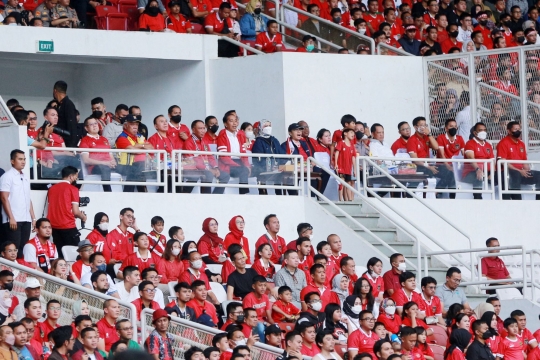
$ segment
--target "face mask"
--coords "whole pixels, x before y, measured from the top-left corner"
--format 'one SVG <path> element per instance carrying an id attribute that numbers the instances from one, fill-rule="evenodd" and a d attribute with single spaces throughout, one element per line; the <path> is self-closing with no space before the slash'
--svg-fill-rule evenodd
<path id="1" fill-rule="evenodd" d="M 171 121 L 175 123 L 180 123 L 181 121 L 181 115 L 176 115 L 171 117 Z"/>
<path id="2" fill-rule="evenodd" d="M 482 20 L 478 21 L 480 25 L 484 26 L 487 25 L 487 20 Z"/>
<path id="3" fill-rule="evenodd" d="M 124 124 L 127 118 L 128 117 L 121 117 L 117 119 L 119 120 L 121 124 Z"/>
<path id="4" fill-rule="evenodd" d="M 102 223 L 98 224 L 99 229 L 102 231 L 108 231 L 108 227 L 109 223 L 107 222 Z"/>
<path id="5" fill-rule="evenodd" d="M 197 249 L 196 248 L 190 248 L 189 250 L 188 248 L 188 253 L 195 252 L 193 251 L 197 251 Z"/>
<path id="6" fill-rule="evenodd" d="M 451 31 L 453 32 L 449 32 L 450 37 L 454 38 L 458 38 L 456 37 L 460 34 L 459 33 L 458 31 Z"/>
<path id="7" fill-rule="evenodd" d="M 315 46 L 314 44 L 310 44 L 306 46 L 306 50 L 309 52 L 312 52 L 314 50 Z"/>
<path id="8" fill-rule="evenodd" d="M 235 343 L 237 347 L 240 346 L 246 346 L 246 340 L 244 339 L 236 341 L 235 342 Z"/>
<path id="9" fill-rule="evenodd" d="M 268 135 L 270 136 L 272 133 L 272 128 L 273 127 L 269 126 L 262 129 L 263 134 Z"/>
<path id="10" fill-rule="evenodd" d="M 193 262 L 191 262 L 193 268 L 197 270 L 201 268 L 202 266 L 202 260 L 197 260 Z"/>
<path id="11" fill-rule="evenodd" d="M 244 315 L 238 315 L 236 321 L 238 323 L 243 323 L 244 321 Z"/>
<path id="12" fill-rule="evenodd" d="M 512 22 L 510 21 L 504 21 L 503 24 L 507 26 L 510 26 Z"/>
<path id="13" fill-rule="evenodd" d="M 318 312 L 319 311 L 322 309 L 322 303 L 320 302 L 314 302 L 316 303 L 311 303 L 310 305 L 313 310 Z"/>
<path id="14" fill-rule="evenodd" d="M 215 134 L 218 131 L 219 127 L 218 125 L 213 125 L 210 127 L 210 131 Z"/>
<path id="15" fill-rule="evenodd" d="M 357 30 L 359 31 L 358 32 L 363 35 L 366 33 L 366 29 L 365 28 L 361 28 Z"/>
<path id="16" fill-rule="evenodd" d="M 11 23 L 7 26 L 18 26 L 18 24 L 16 23 Z"/>
<path id="17" fill-rule="evenodd" d="M 487 137 L 487 132 L 483 131 L 482 131 L 478 133 L 477 136 L 480 140 L 485 140 Z"/>
<path id="18" fill-rule="evenodd" d="M 249 139 L 253 139 L 255 137 L 253 131 L 246 131 L 245 133 L 247 138 Z"/>
<path id="19" fill-rule="evenodd" d="M 337 18 L 333 18 L 334 23 L 338 24 L 341 23 L 341 17 L 335 17 Z"/>
<path id="20" fill-rule="evenodd" d="M 361 140 L 364 136 L 364 133 L 360 131 L 356 131 L 355 133 L 356 137 L 357 140 Z"/>
<path id="21" fill-rule="evenodd" d="M 407 140 L 411 137 L 409 136 L 403 136 L 402 135 L 403 139 Z"/>
<path id="22" fill-rule="evenodd" d="M 98 265 L 97 268 L 98 271 L 106 271 L 107 265 L 105 264 L 100 264 L 102 265 Z"/>
<path id="23" fill-rule="evenodd" d="M 13 287 L 13 283 L 7 283 L 4 285 L 4 289 L 10 291 L 12 291 Z"/>
<path id="24" fill-rule="evenodd" d="M 457 128 L 450 128 L 448 132 L 449 135 L 451 136 L 455 136 L 457 133 Z"/>
<path id="25" fill-rule="evenodd" d="M 10 298 L 6 298 L 4 302 L 6 307 L 9 308 L 12 306 L 12 299 Z M 7 290 L 7 285 L 6 288 Z M 11 287 L 12 289 L 12 286 Z"/>
<path id="26" fill-rule="evenodd" d="M 519 43 L 523 43 L 525 41 L 525 37 L 524 36 L 521 36 L 517 37 L 517 42 Z"/>
<path id="27" fill-rule="evenodd" d="M 385 313 L 389 315 L 394 315 L 396 311 L 396 307 L 394 306 L 389 306 L 385 308 Z"/>
<path id="28" fill-rule="evenodd" d="M 93 111 L 92 113 L 92 117 L 96 119 L 98 119 L 102 117 L 103 113 L 102 111 Z"/>
<path id="29" fill-rule="evenodd" d="M 12 334 L 9 335 L 8 334 L 4 340 L 6 343 L 12 346 L 15 344 L 15 336 Z"/>
<path id="30" fill-rule="evenodd" d="M 490 330 L 487 330 L 482 336 L 483 340 L 485 340 L 489 339 L 492 335 Z"/>
<path id="31" fill-rule="evenodd" d="M 156 16 L 159 12 L 159 8 L 157 7 L 150 7 L 148 10 L 149 15 L 154 16 Z"/>
<path id="32" fill-rule="evenodd" d="M 256 8 L 255 10 L 254 8 L 254 14 L 259 15 L 261 14 L 261 9 L 260 8 Z"/>
<path id="33" fill-rule="evenodd" d="M 362 310 L 362 306 L 360 305 L 356 305 L 352 307 L 351 310 L 354 314 L 359 314 Z"/>
<path id="34" fill-rule="evenodd" d="M 515 138 L 519 138 L 520 137 L 522 132 L 519 130 L 512 132 L 512 136 Z"/>
<path id="35" fill-rule="evenodd" d="M 406 263 L 399 263 L 398 268 L 398 270 L 403 272 L 406 271 Z"/>
<path id="36" fill-rule="evenodd" d="M 181 250 L 177 248 L 173 249 L 172 248 L 172 253 L 174 256 L 178 256 Z"/>

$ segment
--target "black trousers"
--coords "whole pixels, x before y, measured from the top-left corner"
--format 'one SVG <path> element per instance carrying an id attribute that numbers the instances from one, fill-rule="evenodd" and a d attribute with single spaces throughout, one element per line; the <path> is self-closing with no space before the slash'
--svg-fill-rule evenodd
<path id="1" fill-rule="evenodd" d="M 230 167 L 230 177 L 235 177 L 239 178 L 239 183 L 242 184 L 247 184 L 248 182 L 249 173 L 249 169 L 244 165 L 241 159 L 232 159 L 233 161 L 239 165 L 239 166 L 234 167 Z M 249 193 L 249 188 L 240 188 L 239 190 L 239 194 L 245 194 Z"/>
<path id="2" fill-rule="evenodd" d="M 143 172 L 145 169 L 145 164 L 142 160 L 137 162 L 133 162 L 132 165 L 118 165 L 118 168 L 121 174 L 126 177 L 126 181 L 135 181 L 140 182 L 145 181 Z M 135 185 L 124 185 L 124 192 L 135 192 Z M 146 192 L 146 186 L 142 185 L 137 185 L 137 192 Z"/>
<path id="3" fill-rule="evenodd" d="M 76 12 L 79 20 L 81 23 L 81 28 L 89 27 L 88 26 L 87 13 L 90 12 L 95 12 L 94 8 L 89 4 L 89 0 L 71 0 L 70 5 Z"/>
<path id="4" fill-rule="evenodd" d="M 17 222 L 17 230 L 11 230 L 9 222 L 2 224 L 3 232 L 2 244 L 6 242 L 13 242 L 17 248 L 18 252 L 17 257 L 22 259 L 23 255 L 23 248 L 29 239 L 31 232 L 31 222 Z"/>
<path id="5" fill-rule="evenodd" d="M 436 185 L 436 189 L 445 189 L 447 188 L 452 189 L 456 188 L 455 180 L 453 172 L 449 170 L 443 163 L 439 165 L 435 165 L 439 173 L 435 174 L 430 170 L 426 167 L 421 165 L 417 165 L 417 171 L 426 174 L 431 178 L 440 178 Z M 451 199 L 455 199 L 455 193 L 449 194 Z"/>
<path id="6" fill-rule="evenodd" d="M 52 234 L 53 238 L 53 242 L 56 246 L 58 251 L 59 258 L 63 258 L 62 250 L 63 246 L 77 246 L 80 241 L 80 234 L 77 228 L 65 229 L 54 229 L 53 227 Z"/>
<path id="7" fill-rule="evenodd" d="M 529 170 L 531 177 L 524 177 L 516 170 L 508 169 L 509 173 L 508 186 L 510 190 L 520 190 L 522 185 L 535 185 L 535 189 L 540 192 L 540 171 Z M 503 200 L 522 200 L 521 194 L 503 194 Z M 536 200 L 540 200 L 540 194 L 536 194 Z"/>

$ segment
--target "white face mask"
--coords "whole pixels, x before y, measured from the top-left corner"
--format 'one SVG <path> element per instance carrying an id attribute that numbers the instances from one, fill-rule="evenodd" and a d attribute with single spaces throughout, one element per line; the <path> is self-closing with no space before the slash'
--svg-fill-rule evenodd
<path id="1" fill-rule="evenodd" d="M 193 262 L 191 262 L 192 267 L 197 270 L 201 268 L 202 266 L 202 260 L 197 260 Z"/>
<path id="2" fill-rule="evenodd" d="M 188 253 L 195 252 L 193 251 L 197 251 L 197 248 L 190 248 L 189 250 L 188 248 Z"/>
<path id="3" fill-rule="evenodd" d="M 103 223 L 98 224 L 99 229 L 102 231 L 108 231 L 109 222 L 105 222 Z"/>
<path id="4" fill-rule="evenodd" d="M 398 268 L 398 270 L 403 272 L 406 271 L 406 263 L 399 263 Z"/>
<path id="5" fill-rule="evenodd" d="M 481 140 L 485 140 L 487 137 L 487 132 L 483 131 L 482 131 L 478 133 L 477 137 Z"/>
<path id="6" fill-rule="evenodd" d="M 263 134 L 267 135 L 271 135 L 272 133 L 272 128 L 273 127 L 269 126 L 262 129 Z"/>
<path id="7" fill-rule="evenodd" d="M 315 311 L 320 311 L 322 308 L 322 303 L 320 302 L 314 302 L 316 303 L 311 303 L 311 308 Z"/>
<path id="8" fill-rule="evenodd" d="M 389 306 L 385 308 L 385 313 L 389 315 L 394 315 L 396 311 L 396 307 L 394 306 Z"/>
<path id="9" fill-rule="evenodd" d="M 363 35 L 366 33 L 366 29 L 364 28 L 360 28 L 362 29 L 358 29 L 358 32 Z"/>
<path id="10" fill-rule="evenodd" d="M 310 240 L 313 240 L 314 239 L 314 235 L 312 232 L 312 234 L 308 236 Z"/>
<path id="11" fill-rule="evenodd" d="M 253 139 L 255 137 L 253 131 L 246 131 L 245 134 L 248 139 Z"/>
<path id="12" fill-rule="evenodd" d="M 246 340 L 244 339 L 236 341 L 235 342 L 235 343 L 237 347 L 240 346 L 246 346 Z"/>
<path id="13" fill-rule="evenodd" d="M 352 307 L 351 310 L 354 314 L 359 314 L 362 310 L 362 306 L 360 305 L 356 305 Z"/>
<path id="14" fill-rule="evenodd" d="M 172 249 L 172 254 L 175 256 L 179 255 L 179 254 L 181 250 L 182 249 L 177 248 L 173 248 L 175 249 Z"/>

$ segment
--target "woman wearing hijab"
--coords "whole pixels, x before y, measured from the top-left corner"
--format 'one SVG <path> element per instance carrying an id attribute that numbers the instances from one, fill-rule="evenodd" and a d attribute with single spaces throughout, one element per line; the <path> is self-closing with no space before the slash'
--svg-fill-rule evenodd
<path id="1" fill-rule="evenodd" d="M 348 330 L 351 332 L 360 328 L 359 315 L 362 310 L 362 301 L 359 295 L 349 295 L 345 300 L 343 304 L 343 312 L 349 321 L 349 327 L 353 328 Z"/>
<path id="2" fill-rule="evenodd" d="M 479 319 L 483 316 L 485 312 L 489 311 L 494 312 L 494 308 L 492 304 L 484 302 L 481 302 L 474 310 L 472 315 L 470 317 L 470 330 L 471 334 L 473 334 L 472 327 L 473 322 Z"/>
<path id="3" fill-rule="evenodd" d="M 346 343 L 349 332 L 346 325 L 341 322 L 342 318 L 342 313 L 341 309 L 339 305 L 335 303 L 330 303 L 326 306 L 325 311 L 326 318 L 323 326 L 324 330 L 331 331 L 334 336 L 334 338 L 343 343 L 344 342 Z"/>
<path id="4" fill-rule="evenodd" d="M 199 240 L 197 247 L 198 251 L 201 255 L 203 261 L 207 264 L 221 264 L 227 259 L 223 239 L 218 236 L 218 223 L 216 219 L 212 218 L 206 218 L 203 223 L 202 228 L 204 235 Z"/>
<path id="5" fill-rule="evenodd" d="M 251 41 L 255 41 L 258 34 L 267 30 L 267 23 L 268 19 L 261 12 L 262 5 L 260 0 L 252 0 L 246 4 L 245 13 L 241 18 L 239 22 L 242 35 L 241 38 L 242 40 Z"/>
<path id="6" fill-rule="evenodd" d="M 500 335 L 497 330 L 497 317 L 494 311 L 485 311 L 480 319 L 485 322 L 488 326 L 488 330 L 491 335 L 487 340 L 486 338 L 486 343 L 489 347 L 494 355 L 502 358 L 503 356 L 498 354 L 499 345 L 502 339 Z"/>
<path id="7" fill-rule="evenodd" d="M 246 260 L 246 264 L 251 264 L 249 247 L 249 243 L 248 239 L 244 236 L 245 222 L 244 218 L 238 214 L 229 221 L 229 228 L 230 232 L 225 236 L 224 243 L 225 249 L 228 249 L 230 245 L 235 244 L 239 244 L 242 248 L 247 258 Z"/>
<path id="8" fill-rule="evenodd" d="M 445 351 L 444 356 L 444 360 L 465 360 L 465 356 L 464 353 L 466 348 L 469 344 L 472 336 L 467 330 L 461 329 L 457 329 L 453 331 L 450 337 L 450 347 Z"/>
<path id="9" fill-rule="evenodd" d="M 338 304 L 343 308 L 343 305 L 346 299 L 350 295 L 348 290 L 349 286 L 349 281 L 350 281 L 348 276 L 341 273 L 338 273 L 332 280 L 332 285 L 331 302 Z"/>
<path id="10" fill-rule="evenodd" d="M 144 10 L 139 19 L 139 27 L 140 31 L 164 32 L 165 27 L 165 20 L 163 16 L 159 10 L 159 5 L 157 0 L 150 0 Z"/>

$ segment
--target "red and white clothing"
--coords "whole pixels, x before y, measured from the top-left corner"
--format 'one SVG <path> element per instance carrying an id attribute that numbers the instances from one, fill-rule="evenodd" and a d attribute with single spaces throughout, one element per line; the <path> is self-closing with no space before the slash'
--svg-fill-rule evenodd
<path id="1" fill-rule="evenodd" d="M 124 270 L 128 266 L 136 266 L 140 272 L 148 268 L 157 269 L 157 265 L 161 262 L 161 258 L 156 255 L 157 254 L 151 253 L 148 249 L 146 257 L 143 257 L 138 250 L 132 254 L 128 255 L 122 263 L 121 267 L 119 269 L 120 272 Z"/>
<path id="2" fill-rule="evenodd" d="M 158 257 L 162 257 L 163 253 L 164 253 L 167 241 L 166 237 L 162 234 L 158 234 L 155 230 L 152 230 L 149 234 L 148 232 L 148 237 L 151 241 L 150 242 L 149 250 L 151 250 L 153 254 L 157 255 Z"/>
<path id="3" fill-rule="evenodd" d="M 226 2 L 230 4 L 231 5 L 231 9 L 238 9 L 238 6 L 235 0 L 211 0 L 214 11 L 216 11 L 218 10 L 221 3 Z"/>
<path id="4" fill-rule="evenodd" d="M 291 303 L 287 303 L 279 299 L 275 302 L 274 302 L 272 306 L 275 306 L 288 315 L 292 316 L 293 315 L 299 315 L 300 311 L 295 305 Z M 285 317 L 281 314 L 276 312 L 277 311 L 272 311 L 272 319 L 276 322 L 280 322 L 285 321 Z"/>
<path id="5" fill-rule="evenodd" d="M 141 313 L 144 308 L 147 308 L 155 310 L 162 308 L 160 306 L 157 302 L 152 300 L 149 306 L 145 307 L 143 302 L 141 298 L 140 298 L 131 302 L 135 307 L 137 315 L 137 320 L 141 321 Z"/>
<path id="6" fill-rule="evenodd" d="M 205 140 L 207 144 L 217 144 L 217 135 L 214 137 L 207 131 L 202 139 Z"/>
<path id="7" fill-rule="evenodd" d="M 105 345 L 105 349 L 107 352 L 110 351 L 111 346 L 120 339 L 115 327 L 115 323 L 110 324 L 104 316 L 103 318 L 96 323 L 97 327 L 98 327 L 100 339 L 104 339 Z"/>
<path id="8" fill-rule="evenodd" d="M 462 43 L 456 40 L 455 39 L 455 43 L 449 36 L 447 39 L 441 42 L 440 43 L 441 49 L 444 54 L 448 54 L 450 49 L 455 47 L 459 49 L 463 48 L 462 47 Z"/>
<path id="9" fill-rule="evenodd" d="M 417 132 L 412 136 L 410 137 L 407 143 L 407 152 L 416 154 L 418 158 L 429 158 L 429 151 L 430 147 L 429 142 L 429 137 L 421 134 Z"/>
<path id="10" fill-rule="evenodd" d="M 78 259 L 72 266 L 72 271 L 74 272 L 78 279 L 81 279 L 83 275 L 88 274 L 91 270 L 91 266 L 83 263 L 82 259 Z"/>
<path id="11" fill-rule="evenodd" d="M 274 266 L 270 261 L 267 267 L 261 259 L 255 261 L 252 267 L 259 275 L 264 276 L 267 280 L 269 282 L 274 282 L 274 277 L 276 272 Z"/>
<path id="12" fill-rule="evenodd" d="M 446 360 L 464 360 L 466 359 L 464 354 L 462 350 L 456 347 L 452 352 L 452 353 L 447 356 Z"/>
<path id="13" fill-rule="evenodd" d="M 276 239 L 272 238 L 270 234 L 266 233 L 259 238 L 255 244 L 255 248 L 258 248 L 261 244 L 269 243 L 272 248 L 272 255 L 270 260 L 275 264 L 279 264 L 281 256 L 283 255 L 286 250 L 286 244 L 284 239 L 278 235 L 276 235 Z M 255 259 L 259 258 L 259 254 L 255 254 Z"/>
<path id="14" fill-rule="evenodd" d="M 49 239 L 43 244 L 37 236 L 28 241 L 24 246 L 23 250 L 24 260 L 28 263 L 34 263 L 45 272 L 48 273 L 50 266 L 50 262 L 58 258 L 58 252 L 56 247 Z"/>
<path id="15" fill-rule="evenodd" d="M 185 282 L 191 285 L 194 281 L 199 280 L 201 280 L 205 282 L 207 290 L 211 290 L 209 283 L 208 277 L 207 276 L 201 268 L 197 274 L 196 271 L 191 268 L 187 268 L 180 276 L 178 279 L 178 282 Z"/>
<path id="16" fill-rule="evenodd" d="M 170 155 L 173 149 L 174 150 L 178 150 L 182 148 L 175 148 L 175 143 L 168 135 L 164 137 L 160 134 L 157 131 L 156 133 L 149 137 L 148 142 L 157 150 L 164 150 Z M 161 156 L 161 160 L 164 160 L 164 156 L 163 153 Z"/>
<path id="17" fill-rule="evenodd" d="M 76 228 L 75 218 L 72 211 L 72 204 L 79 204 L 79 190 L 69 182 L 65 180 L 63 180 L 49 188 L 48 193 L 48 199 L 50 204 L 55 204 L 55 206 L 49 206 L 48 211 L 48 218 L 53 229 L 72 229 Z"/>
<path id="18" fill-rule="evenodd" d="M 222 33 L 223 30 L 225 25 L 223 19 L 221 19 L 218 12 L 216 12 L 209 14 L 205 19 L 204 24 L 206 29 L 212 29 L 214 33 Z M 233 26 L 233 22 L 231 18 L 226 18 L 227 24 L 229 29 L 232 30 Z"/>
<path id="19" fill-rule="evenodd" d="M 193 6 L 194 10 L 201 12 L 206 11 L 210 12 L 213 11 L 213 6 L 210 0 L 190 0 L 191 5 Z"/>
<path id="20" fill-rule="evenodd" d="M 167 284 L 171 281 L 177 281 L 179 276 L 185 271 L 184 263 L 176 258 L 172 261 L 166 260 L 163 257 L 157 266 L 158 273 L 162 276 L 160 283 Z"/>
<path id="21" fill-rule="evenodd" d="M 169 121 L 167 133 L 167 138 L 171 140 L 174 149 L 183 149 L 183 145 L 184 141 L 180 138 L 180 133 L 183 132 L 189 137 L 191 134 L 189 129 L 185 124 L 181 124 L 177 127 L 170 122 Z"/>
<path id="22" fill-rule="evenodd" d="M 495 87 L 507 93 L 509 93 L 513 94 L 517 96 L 519 95 L 516 87 L 509 81 L 506 81 L 500 80 L 495 83 Z"/>
<path id="23" fill-rule="evenodd" d="M 367 23 L 371 25 L 371 26 L 374 31 L 378 31 L 380 24 L 384 22 L 385 21 L 384 16 L 378 13 L 374 15 L 369 13 L 364 13 L 363 18 Z"/>
<path id="24" fill-rule="evenodd" d="M 407 142 L 409 142 L 401 137 L 400 137 L 392 144 L 391 149 L 394 154 L 395 155 L 399 149 L 407 149 Z"/>
<path id="25" fill-rule="evenodd" d="M 300 295 L 300 299 L 303 303 L 304 299 L 305 295 L 306 295 L 311 292 L 317 292 L 320 296 L 321 301 L 322 303 L 322 307 L 321 312 L 324 312 L 325 307 L 332 301 L 332 293 L 331 288 L 324 286 L 322 288 L 313 283 L 309 283 L 306 287 L 301 290 Z"/>
<path id="26" fill-rule="evenodd" d="M 426 317 L 430 317 L 442 315 L 442 307 L 441 302 L 439 297 L 435 295 L 428 301 L 422 292 L 420 295 L 421 300 L 417 303 L 419 310 L 423 312 Z"/>
<path id="27" fill-rule="evenodd" d="M 493 336 L 486 340 L 486 343 L 491 350 L 493 354 L 497 357 L 498 356 L 502 358 L 502 355 L 499 355 L 498 351 L 499 351 L 500 344 L 502 340 L 502 337 L 497 335 L 498 336 Z"/>
<path id="28" fill-rule="evenodd" d="M 474 154 L 474 159 L 489 159 L 494 158 L 493 147 L 485 140 L 483 144 L 475 138 L 473 138 L 466 143 L 465 148 L 465 153 L 472 151 Z M 463 173 L 462 177 L 464 178 L 468 173 L 475 171 L 475 168 L 469 163 L 465 163 L 463 169 Z M 478 161 L 477 166 L 484 170 L 484 164 L 479 162 Z M 488 172 L 490 170 L 490 166 L 491 165 L 487 164 L 488 168 Z"/>
<path id="29" fill-rule="evenodd" d="M 217 148 L 218 152 L 240 153 L 244 153 L 247 151 L 245 149 L 246 139 L 242 131 L 238 131 L 234 134 L 225 129 L 219 133 L 217 140 Z M 233 160 L 240 160 L 244 166 L 250 168 L 249 161 L 247 157 L 238 157 L 232 156 L 219 156 L 219 169 L 228 173 L 230 173 L 230 167 L 239 167 L 240 165 Z"/>
<path id="30" fill-rule="evenodd" d="M 341 141 L 336 144 L 335 151 L 339 152 L 337 163 L 337 166 L 339 174 L 350 175 L 353 173 L 354 160 L 356 156 L 356 149 L 352 141 L 348 146 L 345 141 Z"/>
<path id="31" fill-rule="evenodd" d="M 217 162 L 213 155 L 192 154 L 184 154 L 185 157 L 189 157 L 194 160 L 196 169 L 203 170 L 207 170 L 218 167 Z M 184 150 L 199 151 L 212 151 L 205 137 L 200 139 L 194 134 L 192 134 L 189 139 L 184 142 L 183 147 Z"/>
<path id="32" fill-rule="evenodd" d="M 436 139 L 439 146 L 439 149 L 443 149 L 444 155 L 446 159 L 450 159 L 454 156 L 456 156 L 463 152 L 465 147 L 465 143 L 463 139 L 460 135 L 456 135 L 453 141 L 450 140 L 448 134 L 440 134 Z M 439 152 L 436 157 L 440 158 Z"/>
<path id="33" fill-rule="evenodd" d="M 172 30 L 177 33 L 187 33 L 187 30 L 191 30 L 192 29 L 192 25 L 190 21 L 185 18 L 182 14 L 176 14 L 180 18 L 176 19 L 175 15 L 172 15 L 166 18 L 165 21 L 166 28 Z"/>
<path id="34" fill-rule="evenodd" d="M 245 310 L 245 308 L 252 308 L 256 311 L 258 318 L 258 322 L 263 322 L 267 320 L 266 312 L 270 310 L 272 305 L 268 297 L 268 295 L 264 294 L 259 298 L 255 295 L 254 291 L 249 293 L 249 294 L 245 296 L 242 302 L 242 306 Z"/>
<path id="35" fill-rule="evenodd" d="M 425 358 L 422 351 L 417 346 L 410 351 L 402 350 L 402 355 L 410 355 L 412 359 L 413 360 L 425 360 Z"/>
<path id="36" fill-rule="evenodd" d="M 272 53 L 276 52 L 285 48 L 283 42 L 282 37 L 280 33 L 276 33 L 274 36 L 270 36 L 268 32 L 266 31 L 258 34 L 256 38 L 255 47 L 260 50 L 266 53 Z"/>
<path id="37" fill-rule="evenodd" d="M 343 258 L 348 256 L 347 254 L 343 253 L 340 252 L 337 256 L 333 254 L 330 257 L 333 262 L 334 266 L 335 266 L 338 273 L 341 271 L 340 263 Z"/>
<path id="38" fill-rule="evenodd" d="M 304 342 L 300 351 L 302 355 L 311 357 L 312 358 L 318 354 L 320 354 L 320 350 L 318 346 L 315 343 L 311 344 L 311 347 L 308 347 Z"/>
<path id="39" fill-rule="evenodd" d="M 389 315 L 384 312 L 379 315 L 377 321 L 383 323 L 387 331 L 391 332 L 393 334 L 397 334 L 399 331 L 401 327 L 402 323 L 401 317 L 397 314 L 391 315 Z"/>
<path id="40" fill-rule="evenodd" d="M 310 279 L 310 269 L 313 264 L 314 264 L 313 259 L 311 256 L 306 256 L 303 260 L 299 262 L 298 269 L 303 271 L 305 273 L 306 279 Z"/>
<path id="41" fill-rule="evenodd" d="M 407 294 L 405 289 L 401 288 L 401 289 L 395 291 L 392 297 L 396 305 L 396 307 L 403 307 L 404 304 L 408 302 L 413 301 L 418 304 L 422 301 L 422 300 L 419 294 L 414 291 L 411 292 L 410 295 Z"/>
<path id="42" fill-rule="evenodd" d="M 124 232 L 118 227 L 117 227 L 109 233 L 106 238 L 107 244 L 106 248 L 109 248 L 111 253 L 111 258 L 120 261 L 124 261 L 128 255 L 135 253 L 134 247 L 133 234 L 128 231 Z"/>
<path id="43" fill-rule="evenodd" d="M 524 357 L 523 354 L 527 345 L 524 343 L 523 339 L 517 336 L 513 341 L 507 337 L 506 337 L 500 341 L 497 353 L 501 355 L 505 360 L 523 360 Z"/>
<path id="44" fill-rule="evenodd" d="M 508 135 L 501 140 L 497 145 L 497 159 L 518 160 L 527 160 L 527 154 L 525 145 L 522 140 L 513 138 L 512 136 Z M 517 169 L 522 169 L 524 164 L 511 164 Z"/>
<path id="45" fill-rule="evenodd" d="M 93 229 L 86 237 L 86 239 L 90 241 L 94 247 L 94 252 L 102 252 L 104 255 L 108 264 L 109 261 L 111 256 L 111 252 L 110 249 L 105 249 L 106 237 L 101 234 L 97 229 Z"/>
<path id="46" fill-rule="evenodd" d="M 385 289 L 384 288 L 384 281 L 382 275 L 378 276 L 374 273 L 371 275 L 367 272 L 362 275 L 362 278 L 364 278 L 368 280 L 372 287 L 372 293 L 374 297 L 378 297 L 380 293 L 384 293 Z"/>
<path id="47" fill-rule="evenodd" d="M 78 148 L 82 148 L 95 149 L 93 148 L 102 149 L 110 149 L 111 147 L 108 140 L 105 137 L 98 135 L 95 137 L 89 134 L 82 138 L 79 144 Z M 104 161 L 108 161 L 112 160 L 112 154 L 105 152 L 85 152 L 82 154 L 89 154 L 89 158 L 93 160 Z M 93 165 L 88 166 L 88 170 L 91 171 Z"/>
<path id="48" fill-rule="evenodd" d="M 186 305 L 194 310 L 197 318 L 200 317 L 203 313 L 209 315 L 216 326 L 218 323 L 218 319 L 215 306 L 211 303 L 207 301 L 202 302 L 202 304 L 199 300 L 195 299 L 191 299 Z"/>
<path id="49" fill-rule="evenodd" d="M 429 328 L 428 325 L 422 320 L 417 318 L 415 319 L 416 323 L 416 327 L 422 327 L 427 330 Z M 411 318 L 410 318 L 406 316 L 406 317 L 403 318 L 402 322 L 403 326 L 406 326 L 413 327 Z"/>
<path id="50" fill-rule="evenodd" d="M 371 331 L 367 333 L 361 328 L 359 328 L 350 335 L 347 340 L 347 347 L 349 351 L 356 351 L 359 353 L 365 352 L 370 354 L 374 358 L 376 358 L 373 349 L 375 342 L 379 340 L 379 336 L 375 332 Z"/>

